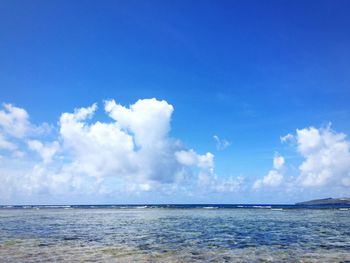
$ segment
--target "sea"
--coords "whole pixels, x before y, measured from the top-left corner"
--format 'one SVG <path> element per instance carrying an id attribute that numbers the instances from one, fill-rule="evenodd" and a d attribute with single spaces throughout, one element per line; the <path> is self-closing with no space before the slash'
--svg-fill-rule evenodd
<path id="1" fill-rule="evenodd" d="M 250 205 L 238 204 L 236 205 L 75 205 L 53 206 L 0 206 L 0 262 L 350 262 L 350 206 Z"/>

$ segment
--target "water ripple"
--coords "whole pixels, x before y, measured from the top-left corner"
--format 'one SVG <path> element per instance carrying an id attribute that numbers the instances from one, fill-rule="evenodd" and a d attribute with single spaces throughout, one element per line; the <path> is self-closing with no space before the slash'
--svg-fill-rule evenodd
<path id="1" fill-rule="evenodd" d="M 276 211 L 269 209 L 163 209 L 158 208 L 144 209 L 127 208 L 119 209 L 102 208 L 98 209 L 68 209 L 56 207 L 36 210 L 30 209 L 0 209 L 0 248 L 1 262 L 21 262 L 56 261 L 79 262 L 83 261 L 120 262 L 251 262 L 344 262 L 350 260 L 350 211 L 342 211 L 331 209 L 309 209 Z"/>

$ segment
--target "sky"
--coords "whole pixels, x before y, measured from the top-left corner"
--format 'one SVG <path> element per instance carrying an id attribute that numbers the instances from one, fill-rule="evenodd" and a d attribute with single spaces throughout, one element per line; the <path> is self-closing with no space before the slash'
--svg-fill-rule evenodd
<path id="1" fill-rule="evenodd" d="M 317 198 L 350 196 L 350 29 L 350 1 L 287 1 L 283 0 L 253 1 L 158 1 L 152 0 L 132 1 L 86 1 L 0 0 L 0 204 L 120 204 L 143 203 L 290 203 Z"/>

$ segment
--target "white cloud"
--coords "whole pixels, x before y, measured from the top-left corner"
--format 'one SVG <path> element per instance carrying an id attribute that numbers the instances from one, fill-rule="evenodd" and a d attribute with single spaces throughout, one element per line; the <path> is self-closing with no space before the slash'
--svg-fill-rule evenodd
<path id="1" fill-rule="evenodd" d="M 124 190 L 129 193 L 134 193 L 154 191 L 173 191 L 186 188 L 186 190 L 197 187 L 200 174 L 206 174 L 220 191 L 232 190 L 234 183 L 228 181 L 223 184 L 214 174 L 214 155 L 208 152 L 202 155 L 186 148 L 177 140 L 170 137 L 171 121 L 173 106 L 164 101 L 153 99 L 143 99 L 127 107 L 117 104 L 114 100 L 106 101 L 104 105 L 104 110 L 111 120 L 106 122 L 94 121 L 94 115 L 97 110 L 97 104 L 93 104 L 89 107 L 75 109 L 72 113 L 62 113 L 60 117 L 57 137 L 53 134 L 49 135 L 50 141 L 37 134 L 33 137 L 35 126 L 29 122 L 29 116 L 24 109 L 15 108 L 9 104 L 5 104 L 6 111 L 1 111 L 1 119 L 0 148 L 13 151 L 2 158 L 2 162 L 7 163 L 7 168 L 0 168 L 1 181 L 7 185 L 8 193 L 20 193 L 24 195 L 41 194 L 56 194 L 61 195 L 79 193 L 109 194 Z M 27 151 L 34 151 L 41 157 L 42 163 L 35 160 Z M 21 128 L 14 131 L 9 131 L 19 123 Z M 6 136 L 11 137 L 11 141 L 6 140 Z M 22 160 L 18 159 L 21 154 Z"/>
<path id="2" fill-rule="evenodd" d="M 70 160 L 70 168 L 72 172 L 85 174 L 89 176 L 98 177 L 121 175 L 132 172 L 132 162 L 134 158 L 134 148 L 132 136 L 122 131 L 117 123 L 107 123 L 97 122 L 90 124 L 86 121 L 92 117 L 97 108 L 95 103 L 91 107 L 76 109 L 74 113 L 62 113 L 60 120 L 60 133 L 67 156 Z"/>
<path id="3" fill-rule="evenodd" d="M 145 147 L 153 147 L 162 143 L 167 136 L 170 130 L 170 126 L 171 116 L 173 112 L 173 106 L 163 100 L 159 101 L 153 98 L 154 99 L 149 99 L 139 100 L 129 108 L 116 104 L 115 100 L 105 101 L 105 109 L 109 116 L 115 120 L 119 124 L 122 129 L 125 129 L 132 133 L 135 137 L 135 142 L 138 146 Z"/>
<path id="4" fill-rule="evenodd" d="M 44 145 L 43 143 L 37 140 L 30 140 L 26 143 L 28 143 L 28 147 L 32 150 L 36 152 L 40 155 L 43 160 L 44 163 L 46 164 L 51 162 L 53 157 L 57 152 L 59 149 L 59 143 L 56 141 Z"/>
<path id="5" fill-rule="evenodd" d="M 130 161 L 133 172 L 133 180 L 139 180 L 141 183 L 145 181 L 150 181 L 166 183 L 171 183 L 178 178 L 177 174 L 181 172 L 181 166 L 175 157 L 175 152 L 181 149 L 179 143 L 169 137 L 171 117 L 174 107 L 163 100 L 161 101 L 154 99 L 149 99 L 139 100 L 128 108 L 118 104 L 113 100 L 105 101 L 105 110 L 118 126 L 121 132 L 130 136 L 133 148 L 131 152 L 132 158 Z"/>
<path id="6" fill-rule="evenodd" d="M 16 158 L 22 158 L 26 156 L 26 152 L 18 150 L 16 150 L 12 152 L 12 156 Z"/>
<path id="7" fill-rule="evenodd" d="M 180 164 L 185 166 L 199 169 L 199 172 L 197 176 L 197 186 L 199 191 L 205 194 L 212 193 L 219 193 L 236 192 L 242 188 L 244 181 L 244 177 L 232 177 L 234 176 L 223 178 L 217 176 L 214 171 L 214 155 L 209 152 L 203 155 L 198 155 L 195 151 L 191 149 L 192 150 L 182 150 L 175 153 L 176 158 Z"/>
<path id="8" fill-rule="evenodd" d="M 236 192 L 242 189 L 244 182 L 244 178 L 240 176 L 236 177 L 220 178 L 214 174 L 212 173 L 206 173 L 200 172 L 198 178 L 198 185 L 200 189 L 205 192 L 225 193 L 230 192 Z"/>
<path id="9" fill-rule="evenodd" d="M 225 139 L 221 139 L 216 135 L 213 136 L 213 137 L 216 142 L 216 146 L 217 150 L 223 150 L 227 148 L 231 145 L 231 141 L 230 143 L 229 141 Z"/>
<path id="10" fill-rule="evenodd" d="M 268 174 L 262 179 L 257 180 L 254 184 L 252 188 L 257 189 L 263 186 L 273 187 L 277 187 L 278 186 L 282 183 L 283 177 L 283 175 L 278 171 L 274 170 L 270 170 Z"/>
<path id="11" fill-rule="evenodd" d="M 0 149 L 11 150 L 15 150 L 17 148 L 16 145 L 9 141 L 5 139 L 4 134 L 3 136 L 0 132 Z"/>
<path id="12" fill-rule="evenodd" d="M 178 162 L 183 165 L 188 166 L 196 166 L 203 169 L 207 169 L 210 171 L 214 169 L 214 155 L 209 152 L 204 155 L 198 155 L 195 151 L 191 149 L 192 150 L 183 150 L 175 152 L 175 155 Z"/>
<path id="13" fill-rule="evenodd" d="M 0 111 L 0 148 L 1 152 L 0 165 L 0 199 L 21 195 L 27 197 L 34 194 L 51 195 L 105 195 L 149 193 L 171 194 L 206 195 L 210 193 L 231 193 L 241 191 L 248 182 L 242 177 L 220 177 L 215 172 L 214 154 L 208 152 L 201 154 L 192 149 L 187 148 L 179 141 L 170 136 L 173 106 L 166 102 L 154 99 L 143 99 L 127 107 L 118 104 L 113 100 L 105 101 L 103 110 L 110 119 L 106 121 L 94 120 L 97 104 L 61 114 L 58 125 L 57 134 L 50 134 L 47 139 L 42 132 L 47 125 L 34 125 L 30 123 L 28 113 L 23 109 L 4 103 L 4 109 Z M 297 130 L 295 135 L 289 134 L 281 138 L 282 142 L 295 142 L 298 151 L 304 159 L 299 168 L 301 174 L 296 177 L 287 177 L 284 157 L 276 153 L 273 160 L 273 167 L 266 175 L 253 183 L 253 189 L 265 188 L 272 192 L 277 190 L 294 191 L 308 187 L 350 187 L 350 144 L 345 135 L 334 131 L 329 127 L 324 129 L 308 128 Z M 215 136 L 213 138 L 219 142 L 218 149 L 223 149 L 230 144 Z M 29 151 L 35 151 L 43 160 L 38 162 Z"/>
<path id="14" fill-rule="evenodd" d="M 17 139 L 20 138 L 20 139 L 25 137 L 29 129 L 30 125 L 28 120 L 28 116 L 27 112 L 23 109 L 16 107 L 11 104 L 2 104 L 4 110 L 0 110 L 0 149 L 9 151 L 15 153 L 18 147 L 13 141 L 13 138 Z"/>
<path id="15" fill-rule="evenodd" d="M 302 186 L 311 187 L 316 187 L 328 185 L 331 186 L 350 186 L 350 146 L 349 141 L 346 140 L 346 135 L 342 133 L 338 133 L 334 131 L 329 126 L 320 130 L 313 127 L 297 130 L 296 138 L 297 142 L 297 150 L 305 159 L 299 168 L 300 170 L 300 174 L 298 181 Z"/>
<path id="16" fill-rule="evenodd" d="M 288 133 L 287 135 L 283 136 L 280 137 L 280 141 L 283 143 L 287 142 L 294 139 L 294 136 L 292 134 Z"/>
<path id="17" fill-rule="evenodd" d="M 284 166 L 285 162 L 284 157 L 276 153 L 273 160 L 273 169 L 269 171 L 267 175 L 261 179 L 256 180 L 253 185 L 253 189 L 258 189 L 262 187 L 277 187 L 281 185 L 283 181 L 284 177 L 283 175 L 284 171 Z"/>
<path id="18" fill-rule="evenodd" d="M 331 129 L 330 123 L 327 127 L 319 129 L 312 127 L 301 129 L 297 129 L 295 135 L 291 134 L 281 137 L 281 143 L 290 141 L 296 145 L 296 149 L 303 159 L 299 167 L 299 175 L 295 176 L 290 176 L 285 178 L 284 158 L 276 153 L 273 162 L 273 169 L 264 177 L 255 181 L 253 185 L 253 189 L 257 189 L 265 186 L 274 187 L 283 186 L 284 190 L 289 191 L 298 191 L 312 187 L 329 191 L 338 189 L 340 191 L 350 186 L 350 143 L 347 139 L 345 134 L 337 132 Z"/>
<path id="19" fill-rule="evenodd" d="M 45 123 L 39 126 L 34 125 L 30 123 L 29 118 L 27 111 L 21 108 L 15 106 L 11 104 L 2 104 L 3 108 L 0 112 L 0 150 L 3 149 L 12 152 L 14 156 L 18 157 L 22 157 L 26 154 L 22 151 L 18 150 L 20 142 L 24 142 L 24 139 L 31 136 L 43 134 L 49 131 L 50 129 L 49 125 Z"/>
<path id="20" fill-rule="evenodd" d="M 283 167 L 285 163 L 284 157 L 279 155 L 280 154 L 276 154 L 273 160 L 273 166 L 275 170 L 281 170 Z"/>
<path id="21" fill-rule="evenodd" d="M 3 134 L 18 138 L 23 138 L 26 134 L 30 128 L 29 119 L 28 121 L 29 117 L 28 114 L 24 109 L 16 107 L 11 104 L 3 104 L 3 106 L 4 110 L 0 110 L 0 127 L 1 131 Z"/>

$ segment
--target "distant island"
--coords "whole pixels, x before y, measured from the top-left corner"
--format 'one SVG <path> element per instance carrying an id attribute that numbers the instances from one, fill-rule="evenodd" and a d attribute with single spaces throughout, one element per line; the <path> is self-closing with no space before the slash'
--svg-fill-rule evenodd
<path id="1" fill-rule="evenodd" d="M 350 205 L 350 198 L 325 198 L 323 199 L 319 199 L 302 202 L 296 203 L 296 205 Z"/>

